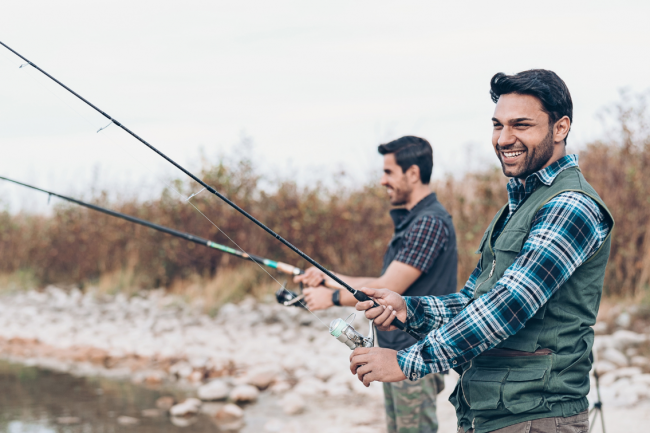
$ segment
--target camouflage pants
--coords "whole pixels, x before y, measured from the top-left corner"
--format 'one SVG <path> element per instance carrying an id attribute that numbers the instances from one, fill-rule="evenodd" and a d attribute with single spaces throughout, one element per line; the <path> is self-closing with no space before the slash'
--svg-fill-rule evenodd
<path id="1" fill-rule="evenodd" d="M 436 433 L 438 429 L 438 421 L 436 413 L 436 396 L 444 387 L 444 380 L 442 375 L 436 374 L 430 374 L 416 381 L 405 380 L 400 382 L 383 384 L 384 390 L 388 433 Z"/>

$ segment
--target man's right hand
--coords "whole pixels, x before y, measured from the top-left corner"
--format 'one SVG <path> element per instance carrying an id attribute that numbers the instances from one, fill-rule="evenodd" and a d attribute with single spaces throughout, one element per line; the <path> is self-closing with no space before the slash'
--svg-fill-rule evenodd
<path id="1" fill-rule="evenodd" d="M 356 305 L 356 310 L 361 311 L 365 311 L 366 318 L 373 320 L 378 329 L 382 331 L 388 331 L 398 329 L 390 324 L 396 318 L 405 323 L 407 314 L 406 303 L 401 295 L 388 289 L 376 289 L 363 287 L 360 291 L 373 298 L 381 307 L 373 307 L 373 301 L 358 302 Z"/>
<path id="2" fill-rule="evenodd" d="M 323 285 L 324 281 L 327 277 L 323 272 L 315 267 L 309 267 L 302 275 L 298 275 L 294 277 L 294 282 L 297 283 L 303 282 L 302 283 L 309 287 L 317 287 Z"/>

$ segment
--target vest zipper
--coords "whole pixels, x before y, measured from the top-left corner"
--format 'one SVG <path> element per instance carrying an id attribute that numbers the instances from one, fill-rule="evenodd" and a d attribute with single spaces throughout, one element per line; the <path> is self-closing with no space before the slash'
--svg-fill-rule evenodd
<path id="1" fill-rule="evenodd" d="M 483 283 L 490 279 L 492 276 L 494 272 L 496 263 L 496 259 L 494 258 L 493 260 L 491 269 L 489 274 L 487 278 L 478 285 L 475 289 L 475 293 L 476 293 Z"/>
<path id="2" fill-rule="evenodd" d="M 473 360 L 471 360 L 470 363 L 469 368 L 463 372 L 460 379 L 461 383 L 461 389 L 462 395 L 467 405 L 470 406 L 470 404 L 466 397 L 464 390 L 463 383 L 463 381 L 462 381 L 466 372 L 470 370 L 472 366 Z"/>

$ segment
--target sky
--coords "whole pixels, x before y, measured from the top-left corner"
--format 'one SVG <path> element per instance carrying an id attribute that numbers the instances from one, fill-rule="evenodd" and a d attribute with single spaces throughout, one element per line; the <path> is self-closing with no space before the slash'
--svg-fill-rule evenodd
<path id="1" fill-rule="evenodd" d="M 460 173 L 497 163 L 491 149 L 491 119 L 494 106 L 489 96 L 489 79 L 497 72 L 515 73 L 530 68 L 551 69 L 566 81 L 574 100 L 574 120 L 568 148 L 576 149 L 603 134 L 597 113 L 618 100 L 621 88 L 639 92 L 650 89 L 650 25 L 650 1 L 447 2 L 374 0 L 313 2 L 295 1 L 115 1 L 110 2 L 25 0 L 5 3 L 0 19 L 0 39 L 164 152 L 193 171 L 201 167 L 201 154 L 211 163 L 225 155 L 246 154 L 267 175 L 295 179 L 300 183 L 331 182 L 344 170 L 348 182 L 364 182 L 377 177 L 382 166 L 376 145 L 408 134 L 425 137 L 434 145 L 434 177 Z M 179 171 L 113 125 L 97 133 L 108 121 L 29 66 L 9 51 L 0 46 L 0 175 L 82 198 L 101 188 L 116 194 L 154 197 L 173 177 L 183 177 Z M 42 211 L 48 207 L 45 196 L 0 183 L 0 203 L 14 210 Z M 252 148 L 241 148 L 242 139 L 253 141 Z"/>

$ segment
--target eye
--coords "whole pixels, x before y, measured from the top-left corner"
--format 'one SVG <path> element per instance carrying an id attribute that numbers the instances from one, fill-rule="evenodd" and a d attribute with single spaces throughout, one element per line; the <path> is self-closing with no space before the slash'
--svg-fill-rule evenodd
<path id="1" fill-rule="evenodd" d="M 502 129 L 503 125 L 502 125 L 499 123 L 494 123 L 493 126 L 494 129 Z"/>

